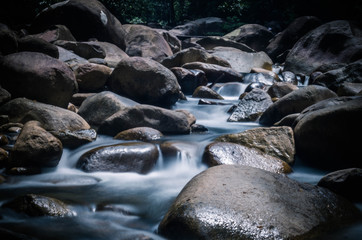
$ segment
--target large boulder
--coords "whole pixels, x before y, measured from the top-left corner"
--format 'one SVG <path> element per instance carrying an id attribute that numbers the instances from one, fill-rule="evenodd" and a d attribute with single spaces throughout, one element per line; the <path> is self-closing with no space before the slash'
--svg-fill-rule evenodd
<path id="1" fill-rule="evenodd" d="M 100 49 L 105 53 L 105 57 L 104 60 L 106 63 L 108 67 L 115 68 L 119 62 L 128 57 L 128 55 L 121 49 L 117 46 L 111 43 L 105 42 L 96 41 L 95 41 L 88 42 L 94 46 L 99 46 Z"/>
<path id="2" fill-rule="evenodd" d="M 261 25 L 257 24 L 246 24 L 241 26 L 233 31 L 223 36 L 230 39 L 244 44 L 248 46 L 257 51 L 264 51 L 270 40 L 273 38 L 274 34 L 265 27 Z"/>
<path id="3" fill-rule="evenodd" d="M 215 17 L 210 17 L 206 18 L 198 19 L 197 20 L 186 23 L 187 24 L 177 26 L 169 31 L 177 36 L 188 36 L 192 35 L 197 36 L 203 36 L 210 32 L 217 32 L 221 30 L 224 23 L 222 19 Z"/>
<path id="4" fill-rule="evenodd" d="M 247 166 L 223 165 L 210 168 L 196 176 L 184 187 L 159 225 L 159 234 L 171 239 L 302 239 L 317 236 L 327 230 L 333 229 L 340 224 L 359 216 L 358 210 L 350 203 L 325 189 L 296 181 L 282 175 Z"/>
<path id="5" fill-rule="evenodd" d="M 362 57 L 362 27 L 352 22 L 341 20 L 335 21 L 324 24 L 303 36 L 294 46 L 286 58 L 285 66 L 285 70 L 291 71 L 295 73 L 306 74 L 312 73 L 314 69 L 324 64 L 331 63 L 350 63 L 359 59 Z"/>
<path id="6" fill-rule="evenodd" d="M 94 44 L 98 42 L 83 42 L 71 41 L 59 40 L 53 43 L 56 44 L 56 45 L 71 51 L 77 55 L 81 57 L 86 59 L 97 58 L 105 58 L 106 54 L 99 44 Z"/>
<path id="7" fill-rule="evenodd" d="M 25 36 L 25 37 L 18 39 L 18 52 L 25 52 L 23 51 L 32 52 L 36 52 L 43 53 L 50 56 L 54 58 L 59 58 L 59 52 L 58 48 L 54 45 L 40 38 L 32 36 Z"/>
<path id="8" fill-rule="evenodd" d="M 79 87 L 79 91 L 90 92 L 96 91 L 102 89 L 105 85 L 112 72 L 112 70 L 108 67 L 103 65 L 91 63 L 86 63 L 88 64 L 83 64 L 78 66 L 78 67 L 75 71 L 75 76 Z"/>
<path id="9" fill-rule="evenodd" d="M 162 35 L 155 30 L 149 27 L 141 25 L 122 25 L 127 33 L 126 38 L 126 48 L 125 52 L 130 56 L 136 56 L 150 58 L 154 60 L 159 62 L 165 58 L 174 55 L 169 45 Z"/>
<path id="10" fill-rule="evenodd" d="M 362 60 L 360 60 L 343 67 L 339 68 L 325 72 L 318 76 L 313 83 L 314 84 L 325 86 L 334 91 L 337 92 L 340 87 L 345 83 L 362 83 Z"/>
<path id="11" fill-rule="evenodd" d="M 58 107 L 33 101 L 23 98 L 17 98 L 0 107 L 0 114 L 8 115 L 10 122 L 14 122 L 25 123 L 31 120 L 39 121 L 44 129 L 50 132 L 63 142 L 63 146 L 67 144 L 67 139 L 68 141 L 70 136 L 75 142 L 78 139 L 82 144 L 85 140 L 89 142 L 94 140 L 94 133 L 90 132 L 90 126 L 84 119 L 77 114 L 71 111 Z M 88 138 L 86 133 L 91 134 Z"/>
<path id="12" fill-rule="evenodd" d="M 125 108 L 117 112 L 105 120 L 102 124 L 99 129 L 99 133 L 105 134 L 109 135 L 114 136 L 121 131 L 137 127 L 150 127 L 156 129 L 160 131 L 164 134 L 186 134 L 190 133 L 191 128 L 190 126 L 195 122 L 195 118 L 189 113 L 185 111 L 177 111 L 165 109 L 159 107 L 148 105 L 135 105 L 137 106 Z"/>
<path id="13" fill-rule="evenodd" d="M 263 68 L 271 70 L 273 62 L 266 53 L 262 52 L 257 52 L 255 53 L 242 51 L 238 49 L 230 47 L 215 47 L 210 53 L 215 56 L 224 59 L 229 62 L 232 68 L 233 69 L 238 72 L 249 73 L 252 68 Z"/>
<path id="14" fill-rule="evenodd" d="M 93 128 L 97 129 L 103 122 L 105 120 L 112 115 L 117 112 L 125 108 L 139 104 L 127 98 L 118 95 L 112 92 L 107 91 L 103 91 L 103 92 L 96 94 L 85 99 L 82 103 L 77 113 L 86 120 Z"/>
<path id="15" fill-rule="evenodd" d="M 185 64 L 193 62 L 200 62 L 219 65 L 225 67 L 230 67 L 230 64 L 225 60 L 218 57 L 216 57 L 210 54 L 207 51 L 200 49 L 195 48 L 191 47 L 193 48 L 188 48 L 179 52 L 168 58 L 166 58 L 161 62 L 166 68 L 180 67 Z"/>
<path id="16" fill-rule="evenodd" d="M 284 117 L 290 114 L 299 113 L 308 107 L 316 103 L 325 99 L 337 97 L 337 95 L 333 92 L 327 88 L 321 86 L 311 85 L 306 87 L 301 88 L 290 93 L 281 98 L 267 109 L 260 118 L 259 122 L 263 125 L 272 125 L 280 120 Z"/>
<path id="17" fill-rule="evenodd" d="M 279 55 L 283 54 L 286 51 L 292 48 L 297 41 L 306 34 L 320 25 L 321 21 L 317 18 L 312 16 L 304 16 L 297 18 L 284 30 L 278 34 L 272 39 L 271 39 L 269 44 L 266 48 L 266 53 L 275 61 Z"/>
<path id="18" fill-rule="evenodd" d="M 200 70 L 190 70 L 183 68 L 179 67 L 175 67 L 170 69 L 174 74 L 175 75 L 183 93 L 187 95 L 191 95 L 195 90 L 198 86 L 204 86 L 207 84 L 208 80 L 207 80 L 204 72 Z"/>
<path id="19" fill-rule="evenodd" d="M 48 132 L 43 128 L 39 122 L 35 121 L 28 121 L 24 126 L 22 130 L 15 143 L 11 156 L 11 161 L 10 165 L 17 167 L 53 167 L 57 166 L 60 159 L 63 151 L 63 147 L 61 141 Z"/>
<path id="20" fill-rule="evenodd" d="M 299 89 L 297 86 L 289 82 L 277 82 L 268 88 L 267 92 L 273 100 L 273 98 L 276 99 L 277 99 L 281 98 L 286 95 L 294 91 Z"/>
<path id="21" fill-rule="evenodd" d="M 215 139 L 215 141 L 228 142 L 235 143 L 251 148 L 257 149 L 264 154 L 272 156 L 281 159 L 289 164 L 293 164 L 294 160 L 295 150 L 295 146 L 293 130 L 289 127 L 260 127 L 258 128 L 250 129 L 243 132 L 232 134 L 222 135 Z"/>
<path id="22" fill-rule="evenodd" d="M 134 128 L 123 131 L 117 134 L 114 138 L 114 139 L 127 140 L 136 140 L 141 141 L 148 142 L 160 139 L 163 135 L 161 132 L 155 129 L 147 127 L 136 127 L 138 128 Z"/>
<path id="23" fill-rule="evenodd" d="M 295 120 L 296 125 L 294 129 L 296 145 L 296 150 L 301 159 L 313 165 L 329 169 L 338 169 L 352 167 L 362 167 L 362 163 L 361 159 L 355 156 L 359 156 L 360 144 L 358 140 L 362 133 L 362 129 L 360 125 L 360 118 L 362 115 L 362 97 L 340 97 L 342 98 L 329 99 L 311 106 L 303 111 L 301 115 Z"/>
<path id="24" fill-rule="evenodd" d="M 192 97 L 197 98 L 201 98 L 216 99 L 223 100 L 224 98 L 219 94 L 210 88 L 206 86 L 201 86 L 197 87 L 192 95 Z"/>
<path id="25" fill-rule="evenodd" d="M 357 189 L 361 189 L 362 185 L 362 168 L 348 168 L 350 169 L 345 169 L 333 172 L 330 173 L 322 177 L 318 183 L 318 186 L 326 188 L 352 201 L 362 201 L 362 197 L 358 193 Z"/>
<path id="26" fill-rule="evenodd" d="M 181 89 L 174 74 L 168 69 L 154 60 L 140 57 L 131 57 L 125 59 L 119 63 L 112 73 L 109 79 L 111 90 L 118 94 L 123 95 L 141 103 L 163 106 L 169 106 L 174 104 L 179 98 Z"/>
<path id="27" fill-rule="evenodd" d="M 162 34 L 163 37 L 167 42 L 171 49 L 174 54 L 180 51 L 181 51 L 182 47 L 182 43 L 181 42 L 174 34 L 166 30 L 162 29 L 155 29 L 158 33 Z"/>
<path id="28" fill-rule="evenodd" d="M 211 37 L 206 37 L 201 39 L 195 42 L 207 50 L 211 50 L 216 47 L 232 47 L 238 49 L 242 51 L 249 52 L 255 52 L 254 49 L 253 49 L 246 45 L 242 43 L 237 42 L 224 37 L 223 37 L 209 36 Z"/>
<path id="29" fill-rule="evenodd" d="M 62 25 L 55 25 L 51 26 L 46 30 L 44 32 L 32 35 L 33 36 L 40 38 L 48 42 L 52 43 L 58 40 L 75 41 L 77 41 L 76 40 L 70 31 L 66 26 Z"/>
<path id="30" fill-rule="evenodd" d="M 86 41 L 91 38 L 97 38 L 98 40 L 112 43 L 125 50 L 125 33 L 120 22 L 97 0 L 69 0 L 52 5 L 41 12 L 35 19 L 32 25 L 32 31 L 36 33 L 42 32 L 53 25 L 60 24 L 67 26 L 71 32 L 78 41 Z"/>
<path id="31" fill-rule="evenodd" d="M 26 214 L 31 217 L 47 216 L 60 217 L 71 217 L 76 215 L 65 203 L 57 199 L 52 198 L 44 196 L 32 194 L 28 194 L 23 196 L 20 196 L 12 200 L 5 203 L 1 208 L 9 208 L 17 212 Z"/>
<path id="32" fill-rule="evenodd" d="M 248 166 L 257 168 L 276 173 L 290 173 L 292 170 L 290 166 L 286 163 L 279 159 L 271 156 L 270 155 L 266 155 L 255 149 L 244 146 L 238 144 L 226 142 L 218 142 L 209 144 L 205 149 L 203 156 L 203 160 L 209 167 L 220 165 L 237 165 Z"/>
<path id="33" fill-rule="evenodd" d="M 66 64 L 45 54 L 32 52 L 21 52 L 8 55 L 2 58 L 0 65 L 1 78 L 0 81 L 1 86 L 10 92 L 13 98 L 20 97 L 24 97 L 57 106 L 63 107 L 67 107 L 72 95 L 77 91 L 77 85 L 74 74 Z"/>
<path id="34" fill-rule="evenodd" d="M 131 143 L 123 143 L 115 145 L 99 147 L 91 150 L 83 154 L 79 159 L 77 163 L 77 168 L 84 170 L 82 171 L 91 172 L 105 171 L 112 172 L 135 172 L 145 174 L 149 172 L 153 168 L 157 161 L 159 156 L 158 148 L 154 144 L 148 143 L 136 142 Z"/>
<path id="35" fill-rule="evenodd" d="M 218 65 L 200 62 L 190 62 L 192 63 L 187 63 L 181 66 L 184 68 L 191 70 L 197 69 L 203 71 L 209 83 L 210 82 L 214 83 L 221 82 L 241 82 L 243 77 L 240 73 L 231 68 Z"/>
<path id="36" fill-rule="evenodd" d="M 241 100 L 227 121 L 230 122 L 241 122 L 256 121 L 264 112 L 267 108 L 273 104 L 273 103 L 270 97 L 263 89 L 255 88 L 245 96 Z"/>

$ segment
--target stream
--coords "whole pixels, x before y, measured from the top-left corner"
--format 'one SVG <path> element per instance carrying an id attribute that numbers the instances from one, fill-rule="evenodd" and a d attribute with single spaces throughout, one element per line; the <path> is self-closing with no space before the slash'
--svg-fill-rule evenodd
<path id="1" fill-rule="evenodd" d="M 180 191 L 191 178 L 208 167 L 201 162 L 204 147 L 216 137 L 223 134 L 240 132 L 252 128 L 258 127 L 258 123 L 231 123 L 226 121 L 230 114 L 226 113 L 233 104 L 237 104 L 239 93 L 228 94 L 228 92 L 219 92 L 227 99 L 221 101 L 228 105 L 198 105 L 199 99 L 188 97 L 188 101 L 179 101 L 173 109 L 186 109 L 196 116 L 197 124 L 205 125 L 209 131 L 205 133 L 194 133 L 190 135 L 168 135 L 155 143 L 159 144 L 168 141 L 173 142 L 181 150 L 177 157 L 167 158 L 161 154 L 153 171 L 145 175 L 134 173 L 115 173 L 105 172 L 85 173 L 75 168 L 76 163 L 82 154 L 93 148 L 123 142 L 122 140 L 115 140 L 110 137 L 101 135 L 93 142 L 73 150 L 65 149 L 57 168 L 47 169 L 41 174 L 30 176 L 16 176 L 9 178 L 7 183 L 0 184 L 0 204 L 17 196 L 29 193 L 39 194 L 57 198 L 64 201 L 69 205 L 76 215 L 75 217 L 58 218 L 52 217 L 38 217 L 32 218 L 0 208 L 0 227 L 32 236 L 37 239 L 65 239 L 69 240 L 94 239 L 163 239 L 156 234 L 158 225 Z M 315 184 L 328 172 L 313 169 L 305 166 L 297 160 L 290 177 L 299 181 Z M 360 222 L 328 235 L 324 239 L 358 239 L 362 234 L 362 223 Z"/>

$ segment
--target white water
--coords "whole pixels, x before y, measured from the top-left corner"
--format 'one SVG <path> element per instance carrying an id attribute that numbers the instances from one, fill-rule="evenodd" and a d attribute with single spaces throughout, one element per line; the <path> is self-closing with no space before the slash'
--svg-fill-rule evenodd
<path id="1" fill-rule="evenodd" d="M 181 101 L 176 104 L 175 109 L 187 109 L 197 117 L 197 123 L 205 126 L 210 130 L 206 133 L 197 133 L 189 135 L 166 136 L 162 141 L 173 141 L 181 151 L 175 159 L 164 159 L 161 153 L 157 164 L 152 172 L 146 175 L 134 173 L 112 173 L 106 172 L 86 173 L 75 169 L 76 162 L 82 154 L 93 148 L 123 142 L 106 136 L 98 136 L 97 140 L 74 150 L 65 149 L 58 167 L 38 175 L 13 177 L 6 183 L 0 185 L 0 201 L 5 201 L 27 193 L 41 194 L 57 198 L 66 202 L 76 214 L 76 217 L 66 218 L 56 218 L 44 217 L 30 218 L 2 209 L 0 213 L 0 228 L 10 229 L 16 232 L 21 232 L 40 239 L 126 239 L 141 235 L 146 235 L 156 239 L 161 238 L 155 234 L 159 223 L 174 199 L 189 180 L 194 176 L 207 168 L 201 161 L 204 147 L 221 134 L 240 132 L 250 128 L 259 127 L 257 123 L 229 123 L 225 120 L 230 116 L 227 112 L 231 105 L 237 103 L 237 96 L 228 96 L 229 105 L 198 105 L 198 99 L 189 98 L 189 101 Z M 311 169 L 297 163 L 290 177 L 305 182 L 316 184 L 325 173 Z M 347 235 L 352 236 L 351 232 L 361 233 L 361 224 L 353 225 Z M 111 206 L 113 210 L 98 211 L 97 208 L 102 205 Z"/>

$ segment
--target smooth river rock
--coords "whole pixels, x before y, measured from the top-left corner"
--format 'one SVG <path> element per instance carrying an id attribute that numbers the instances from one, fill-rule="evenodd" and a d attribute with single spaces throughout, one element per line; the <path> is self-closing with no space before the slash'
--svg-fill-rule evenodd
<path id="1" fill-rule="evenodd" d="M 163 236 L 170 239 L 275 239 L 305 239 L 314 237 L 326 230 L 333 229 L 349 220 L 354 219 L 359 215 L 358 210 L 350 203 L 326 189 L 295 181 L 282 174 L 276 174 L 252 167 L 229 165 L 222 165 L 210 168 L 194 177 L 182 190 L 159 225 L 159 233 Z"/>

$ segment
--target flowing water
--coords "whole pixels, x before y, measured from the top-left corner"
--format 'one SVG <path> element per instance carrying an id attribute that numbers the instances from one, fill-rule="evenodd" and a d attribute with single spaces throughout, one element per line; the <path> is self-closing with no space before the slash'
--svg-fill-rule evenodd
<path id="1" fill-rule="evenodd" d="M 98 146 L 104 146 L 122 142 L 107 136 L 98 136 L 97 140 L 74 150 L 65 149 L 59 165 L 53 169 L 48 169 L 40 175 L 11 177 L 8 182 L 0 185 L 0 204 L 17 196 L 31 193 L 49 196 L 65 201 L 71 208 L 76 216 L 63 218 L 47 217 L 30 218 L 4 209 L 0 209 L 0 227 L 29 235 L 39 239 L 66 239 L 70 240 L 89 239 L 142 239 L 146 236 L 156 239 L 163 239 L 156 234 L 158 225 L 175 198 L 188 181 L 194 176 L 207 168 L 201 161 L 204 147 L 216 137 L 222 134 L 241 132 L 247 129 L 258 127 L 258 123 L 230 123 L 226 121 L 229 116 L 227 112 L 233 104 L 237 104 L 239 93 L 230 93 L 221 88 L 222 94 L 228 99 L 222 101 L 225 105 L 198 105 L 199 99 L 190 98 L 186 101 L 181 101 L 176 104 L 175 109 L 186 109 L 195 115 L 198 124 L 208 127 L 208 133 L 194 133 L 190 135 L 181 135 L 167 136 L 157 143 L 169 141 L 174 143 L 181 151 L 176 157 L 164 158 L 161 154 L 153 171 L 145 175 L 134 173 L 111 173 L 107 172 L 85 173 L 75 168 L 76 162 L 83 153 Z M 304 166 L 298 160 L 290 177 L 300 181 L 316 184 L 326 172 L 314 170 Z M 339 239 L 331 237 L 342 236 L 346 239 L 358 239 L 353 237 L 362 235 L 362 223 L 357 223 L 335 234 L 331 235 L 329 239 Z"/>

